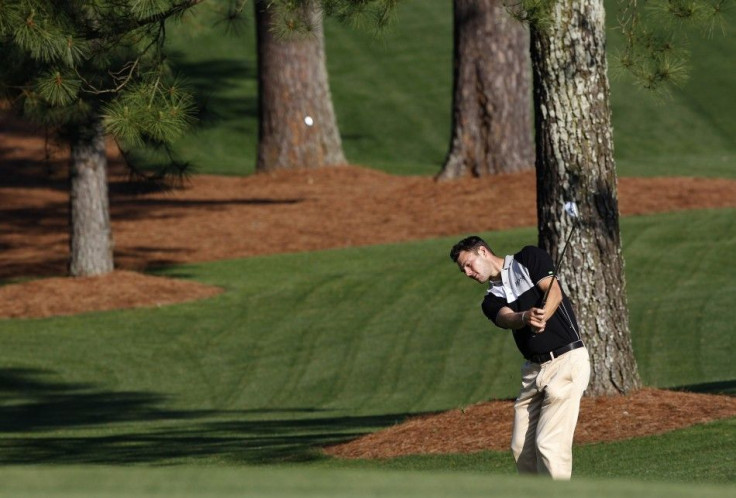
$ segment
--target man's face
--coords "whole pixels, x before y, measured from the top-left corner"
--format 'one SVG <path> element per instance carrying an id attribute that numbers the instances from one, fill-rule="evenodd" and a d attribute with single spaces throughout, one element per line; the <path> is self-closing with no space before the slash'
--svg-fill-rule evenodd
<path id="1" fill-rule="evenodd" d="M 492 268 L 490 260 L 490 253 L 484 247 L 480 247 L 475 251 L 461 251 L 457 259 L 457 263 L 460 271 L 469 277 L 481 283 L 485 283 L 490 279 L 492 272 Z"/>

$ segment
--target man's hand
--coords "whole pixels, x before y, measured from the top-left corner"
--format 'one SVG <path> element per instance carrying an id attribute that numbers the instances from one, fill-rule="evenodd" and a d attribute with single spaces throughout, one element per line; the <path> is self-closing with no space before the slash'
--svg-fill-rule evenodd
<path id="1" fill-rule="evenodd" d="M 542 308 L 531 308 L 528 310 L 516 312 L 505 305 L 498 313 L 495 323 L 501 328 L 517 330 L 527 326 L 535 333 L 539 333 L 543 332 L 546 326 L 545 310 Z"/>
<path id="2" fill-rule="evenodd" d="M 543 333 L 546 326 L 545 310 L 542 308 L 531 308 L 525 312 L 524 317 L 524 323 L 527 324 L 534 333 Z"/>

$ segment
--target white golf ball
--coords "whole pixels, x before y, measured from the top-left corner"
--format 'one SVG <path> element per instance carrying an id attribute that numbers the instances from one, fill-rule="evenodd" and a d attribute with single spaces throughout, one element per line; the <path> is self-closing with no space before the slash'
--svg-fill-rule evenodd
<path id="1" fill-rule="evenodd" d="M 312 117 L 310 116 L 306 116 L 304 119 L 304 121 L 306 125 L 311 127 L 314 123 L 314 121 Z"/>

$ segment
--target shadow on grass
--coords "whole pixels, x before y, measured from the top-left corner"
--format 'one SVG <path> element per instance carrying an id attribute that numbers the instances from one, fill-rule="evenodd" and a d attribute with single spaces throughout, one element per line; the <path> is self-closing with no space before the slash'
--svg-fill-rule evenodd
<path id="1" fill-rule="evenodd" d="M 9 256 L 0 261 L 0 281 L 29 276 L 65 275 L 68 255 L 59 244 L 54 250 L 48 250 L 48 240 L 65 241 L 68 236 L 68 200 L 49 200 L 41 206 L 18 206 L 0 207 L 0 249 L 16 251 L 13 256 Z M 217 200 L 201 200 L 157 199 L 123 196 L 119 196 L 112 192 L 111 197 L 111 217 L 113 222 L 158 219 L 181 220 L 188 208 L 217 212 L 232 206 L 296 205 L 305 201 L 301 198 L 276 199 L 265 197 L 248 197 Z M 165 252 L 159 247 L 138 246 L 126 249 L 116 248 L 115 257 L 118 261 L 122 258 L 136 261 L 135 267 L 156 267 L 176 263 L 178 258 L 152 259 L 150 252 Z M 42 243 L 47 246 L 39 248 Z M 180 250 L 187 251 L 187 247 Z"/>
<path id="2" fill-rule="evenodd" d="M 254 63 L 230 59 L 209 59 L 205 61 L 193 63 L 185 62 L 185 58 L 180 54 L 171 54 L 176 61 L 174 65 L 177 73 L 184 76 L 187 85 L 197 100 L 199 127 L 209 127 L 221 125 L 225 122 L 244 133 L 253 131 L 245 125 L 244 118 L 257 116 L 258 109 L 257 96 L 243 93 L 239 88 L 243 81 L 252 80 L 254 86 L 257 79 L 257 71 Z"/>
<path id="3" fill-rule="evenodd" d="M 0 464 L 152 464 L 164 465 L 198 461 L 209 462 L 258 464 L 306 461 L 322 458 L 318 448 L 356 437 L 372 429 L 397 423 L 406 418 L 407 414 L 354 417 L 326 416 L 324 410 L 298 407 L 273 410 L 167 410 L 160 407 L 168 398 L 157 393 L 101 391 L 90 385 L 49 381 L 52 372 L 26 369 L 1 369 L 0 374 L 0 434 Z"/>
<path id="4" fill-rule="evenodd" d="M 679 386 L 672 388 L 672 390 L 708 394 L 725 394 L 733 396 L 736 396 L 736 380 L 732 380 L 730 381 L 721 381 L 688 385 Z"/>

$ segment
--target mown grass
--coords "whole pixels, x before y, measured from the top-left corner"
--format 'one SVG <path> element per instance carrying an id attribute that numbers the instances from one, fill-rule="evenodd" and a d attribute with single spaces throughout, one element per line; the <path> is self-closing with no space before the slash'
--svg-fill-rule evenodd
<path id="1" fill-rule="evenodd" d="M 379 37 L 365 25 L 361 30 L 329 20 L 326 24 L 327 55 L 331 89 L 347 158 L 353 163 L 396 173 L 432 175 L 438 172 L 449 144 L 452 90 L 452 6 L 446 0 L 404 0 L 399 3 L 395 24 Z M 620 176 L 682 175 L 736 177 L 736 146 L 732 138 L 736 125 L 736 100 L 731 78 L 734 69 L 733 38 L 716 33 L 708 39 L 697 29 L 690 29 L 682 47 L 690 52 L 688 79 L 682 86 L 672 88 L 666 97 L 640 89 L 615 63 L 623 42 L 615 25 L 617 4 L 608 1 L 608 52 L 611 70 L 611 97 L 616 157 Z M 184 159 L 190 160 L 203 172 L 239 175 L 250 174 L 254 170 L 257 133 L 256 115 L 255 40 L 252 15 L 239 32 L 225 35 L 225 26 L 209 15 L 207 3 L 180 29 L 170 29 L 177 65 L 206 103 L 201 127 L 194 136 L 184 138 L 176 149 Z"/>
<path id="2" fill-rule="evenodd" d="M 721 498 L 731 496 L 734 487 L 714 485 L 687 486 L 680 483 L 650 483 L 632 479 L 625 480 L 581 479 L 563 483 L 539 479 L 492 475 L 485 473 L 437 471 L 432 472 L 379 470 L 317 469 L 293 466 L 285 467 L 207 468 L 186 466 L 171 468 L 139 468 L 133 469 L 101 467 L 50 469 L 0 469 L 3 486 L 0 495 L 16 498 L 44 496 L 93 496 L 101 498 L 150 496 L 155 497 L 262 497 L 299 498 L 352 497 L 421 498 L 486 497 L 513 498 L 523 495 L 543 494 L 552 498 L 584 497 L 593 495 L 605 498 L 627 498 L 632 496 Z"/>
<path id="3" fill-rule="evenodd" d="M 0 460 L 6 467 L 69 464 L 71 483 L 79 465 L 133 466 L 130 488 L 157 475 L 148 466 L 183 465 L 208 489 L 228 494 L 207 478 L 213 466 L 246 468 L 254 464 L 300 464 L 294 475 L 303 476 L 305 493 L 322 491 L 318 482 L 323 472 L 348 470 L 405 471 L 411 483 L 416 471 L 442 472 L 447 482 L 436 490 L 442 494 L 464 479 L 488 479 L 464 473 L 514 474 L 508 452 L 398 459 L 387 462 L 342 462 L 320 456 L 316 448 L 400 422 L 410 415 L 453 408 L 489 398 L 509 398 L 517 391 L 519 357 L 508 335 L 489 326 L 477 309 L 483 288 L 459 277 L 446 252 L 454 238 L 400 244 L 253 258 L 165 269 L 162 274 L 224 286 L 226 293 L 204 301 L 160 308 L 87 314 L 55 319 L 9 320 L 0 321 L 2 394 Z M 714 306 L 734 301 L 733 266 L 726 261 L 736 240 L 733 209 L 628 218 L 623 220 L 632 332 L 643 379 L 648 386 L 687 386 L 700 391 L 733 391 L 736 372 L 728 353 L 736 344 L 725 313 L 696 313 L 709 294 Z M 580 478 L 630 478 L 666 481 L 733 483 L 733 419 L 651 438 L 576 448 L 576 475 Z M 502 254 L 535 239 L 532 228 L 485 234 Z M 297 477 L 274 486 L 273 494 L 289 495 Z M 103 479 L 121 479 L 115 469 L 100 471 Z M 12 474 L 33 488 L 32 474 Z M 165 494 L 162 481 L 149 494 Z M 391 484 L 397 497 L 405 488 Z M 331 497 L 345 491 L 337 484 Z M 614 497 L 624 483 L 611 489 Z"/>
<path id="4" fill-rule="evenodd" d="M 0 443 L 0 496 L 488 496 L 517 496 L 532 492 L 553 496 L 732 496 L 734 491 L 734 419 L 642 439 L 575 448 L 575 482 L 563 483 L 517 478 L 508 452 L 410 457 L 380 462 L 343 462 L 320 456 L 317 447 L 392 425 L 414 414 L 449 409 L 485 399 L 513 397 L 518 383 L 518 355 L 508 335 L 489 326 L 477 310 L 482 288 L 460 278 L 446 255 L 453 238 L 402 244 L 274 256 L 170 268 L 159 273 L 224 286 L 226 293 L 205 301 L 161 308 L 87 314 L 65 318 L 0 321 L 0 427 L 4 433 Z M 713 210 L 623 219 L 623 228 L 632 334 L 640 370 L 646 385 L 734 393 L 736 369 L 729 355 L 736 344 L 727 312 L 736 297 L 734 268 L 729 259 L 736 242 L 734 210 Z M 346 151 L 352 162 L 403 174 L 435 174 L 449 140 L 451 5 L 443 0 L 408 0 L 401 5 L 396 27 L 381 39 L 328 22 L 328 54 L 333 92 Z M 613 80 L 612 99 L 619 175 L 734 176 L 734 104 L 729 68 L 732 41 L 716 37 L 705 44 L 693 40 L 691 81 L 661 102 L 634 88 L 625 78 Z M 174 59 L 206 103 L 202 128 L 179 144 L 176 151 L 208 173 L 248 174 L 253 171 L 256 131 L 253 29 L 223 38 L 203 11 L 181 31 L 171 33 L 178 46 Z M 486 234 L 500 253 L 537 241 L 532 228 Z M 611 53 L 619 42 L 609 30 Z"/>

